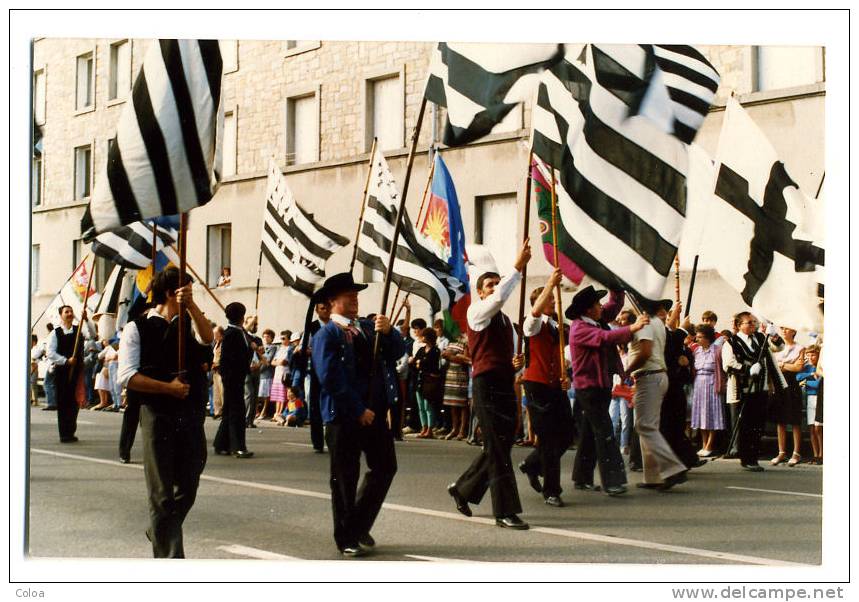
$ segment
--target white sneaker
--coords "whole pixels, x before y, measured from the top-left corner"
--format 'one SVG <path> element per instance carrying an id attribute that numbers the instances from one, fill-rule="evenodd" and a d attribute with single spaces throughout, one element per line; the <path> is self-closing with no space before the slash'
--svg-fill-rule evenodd
<path id="1" fill-rule="evenodd" d="M 702 449 L 696 454 L 700 457 L 705 458 L 709 457 L 713 454 L 713 450 L 704 450 Z"/>
<path id="2" fill-rule="evenodd" d="M 702 457 L 708 455 L 708 452 L 706 451 L 702 448 L 696 452 L 697 456 Z"/>

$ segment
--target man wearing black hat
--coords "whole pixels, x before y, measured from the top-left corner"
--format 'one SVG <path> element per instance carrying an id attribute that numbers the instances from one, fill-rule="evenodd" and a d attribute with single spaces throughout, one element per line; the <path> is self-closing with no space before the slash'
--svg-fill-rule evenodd
<path id="1" fill-rule="evenodd" d="M 612 290 L 609 302 L 604 305 L 600 301 L 608 291 L 597 291 L 589 285 L 576 293 L 565 314 L 572 322 L 570 333 L 570 348 L 577 402 L 582 408 L 583 423 L 573 471 L 573 481 L 578 489 L 594 489 L 593 478 L 594 469 L 598 464 L 603 490 L 609 495 L 620 495 L 627 491 L 624 465 L 609 414 L 613 374 L 624 374 L 616 346 L 630 341 L 633 334 L 649 323 L 648 317 L 641 315 L 633 325 L 611 330 L 607 324 L 619 314 L 624 302 L 624 292 Z"/>
<path id="2" fill-rule="evenodd" d="M 229 324 L 224 331 L 221 349 L 219 371 L 223 385 L 223 401 L 222 418 L 213 443 L 215 453 L 225 455 L 231 454 L 237 458 L 246 459 L 253 456 L 253 452 L 249 452 L 246 447 L 245 424 L 246 411 L 244 395 L 245 381 L 250 368 L 250 362 L 254 352 L 250 338 L 242 326 L 246 310 L 244 305 L 234 301 L 226 306 L 225 314 Z"/>
<path id="3" fill-rule="evenodd" d="M 515 261 L 513 272 L 503 278 L 494 271 L 486 271 L 477 278 L 476 285 L 479 300 L 472 300 L 467 312 L 468 330 L 468 344 L 472 361 L 473 410 L 478 419 L 485 444 L 480 454 L 454 484 L 448 485 L 448 492 L 454 499 L 457 509 L 466 516 L 472 515 L 469 503 L 479 504 L 488 489 L 491 494 L 493 512 L 497 526 L 512 529 L 528 529 L 529 525 L 517 516 L 522 510 L 513 468 L 511 454 L 516 426 L 517 405 L 514 388 L 515 373 L 524 366 L 524 356 L 514 355 L 513 324 L 501 310 L 506 300 L 519 284 L 522 271 L 532 256 L 530 246 L 527 239 Z"/>
<path id="4" fill-rule="evenodd" d="M 180 287 L 179 270 L 168 267 L 153 278 L 151 290 L 155 307 L 125 326 L 121 340 L 117 379 L 126 387 L 131 401 L 140 404 L 140 422 L 144 451 L 144 472 L 149 498 L 150 525 L 146 532 L 156 558 L 184 558 L 182 525 L 195 500 L 200 477 L 206 461 L 206 444 L 204 428 L 207 380 L 202 366 L 212 361 L 211 344 L 213 333 L 211 325 L 194 302 L 190 283 Z M 184 374 L 178 374 L 179 309 L 183 305 L 190 319 L 185 321 Z"/>
<path id="5" fill-rule="evenodd" d="M 631 373 L 635 381 L 635 427 L 640 439 L 645 481 L 638 486 L 666 490 L 687 480 L 686 473 L 688 469 L 680 460 L 668 444 L 659 429 L 662 405 L 668 386 L 665 358 L 666 327 L 660 318 L 660 311 L 664 315 L 664 307 L 657 301 L 641 300 L 642 309 L 650 315 L 650 324 L 635 333 L 629 350 L 627 370 Z"/>
<path id="6" fill-rule="evenodd" d="M 312 340 L 312 365 L 320 384 L 320 406 L 330 458 L 332 505 L 335 543 L 342 554 L 347 557 L 361 556 L 376 545 L 370 533 L 397 469 L 393 438 L 386 421 L 387 412 L 396 394 L 393 384 L 386 382 L 384 362 L 393 362 L 406 351 L 400 334 L 392 327 L 388 317 L 379 315 L 372 321 L 358 318 L 358 292 L 366 288 L 365 284 L 356 284 L 349 272 L 329 277 L 310 302 L 329 302 L 331 311 L 330 321 L 320 328 Z M 363 451 L 368 469 L 359 492 L 360 458 Z M 379 358 L 373 358 L 374 338 L 381 337 Z"/>

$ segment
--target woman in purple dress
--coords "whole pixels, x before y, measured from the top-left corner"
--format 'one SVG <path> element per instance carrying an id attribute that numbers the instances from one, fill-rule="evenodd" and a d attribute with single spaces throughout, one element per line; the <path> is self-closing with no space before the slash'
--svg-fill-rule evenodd
<path id="1" fill-rule="evenodd" d="M 712 326 L 702 324 L 695 328 L 695 342 L 690 346 L 694 354 L 694 377 L 692 407 L 692 428 L 701 430 L 702 448 L 697 454 L 703 458 L 712 455 L 717 431 L 725 429 L 725 421 L 722 404 L 721 395 L 725 379 L 721 367 L 719 346 L 713 344 L 716 337 Z"/>

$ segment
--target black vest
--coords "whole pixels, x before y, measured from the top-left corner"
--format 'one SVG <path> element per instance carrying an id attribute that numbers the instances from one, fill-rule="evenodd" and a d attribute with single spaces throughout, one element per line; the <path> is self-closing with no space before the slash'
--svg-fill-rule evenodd
<path id="1" fill-rule="evenodd" d="M 138 372 L 150 378 L 164 382 L 170 382 L 177 375 L 178 365 L 178 319 L 168 323 L 164 318 L 140 316 L 135 322 L 140 336 L 140 360 Z M 202 365 L 206 362 L 211 363 L 211 348 L 198 343 L 192 331 L 189 318 L 186 322 L 185 353 L 185 381 L 191 386 L 188 396 L 181 400 L 170 396 L 128 391 L 136 402 L 149 405 L 158 411 L 173 414 L 200 411 L 204 408 L 207 401 L 206 387 L 207 381 Z"/>
<path id="2" fill-rule="evenodd" d="M 57 341 L 57 352 L 61 355 L 67 358 L 71 358 L 74 350 L 74 344 L 78 329 L 78 326 L 72 326 L 72 331 L 68 334 L 64 334 L 62 327 L 57 327 L 54 331 Z"/>

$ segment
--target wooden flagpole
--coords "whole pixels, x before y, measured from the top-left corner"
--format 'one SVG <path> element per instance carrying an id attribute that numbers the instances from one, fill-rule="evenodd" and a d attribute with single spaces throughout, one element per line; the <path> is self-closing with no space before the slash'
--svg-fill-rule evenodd
<path id="1" fill-rule="evenodd" d="M 363 219 L 366 206 L 369 183 L 372 174 L 373 166 L 377 144 L 377 137 L 374 137 L 370 153 L 370 157 L 365 185 L 362 196 L 362 204 L 360 212 L 350 265 L 349 272 L 352 273 L 357 258 L 358 244 L 363 223 Z"/>
<path id="2" fill-rule="evenodd" d="M 187 212 L 182 212 L 180 215 L 178 243 L 179 241 L 179 258 L 180 262 L 179 271 L 179 283 L 180 287 L 184 286 L 186 281 L 187 265 L 186 257 L 187 237 Z M 181 380 L 185 375 L 185 351 L 186 345 L 185 334 L 185 325 L 186 319 L 184 302 L 179 304 L 178 335 L 178 367 L 177 365 L 178 376 Z"/>
<path id="3" fill-rule="evenodd" d="M 681 300 L 680 283 L 680 271 L 679 250 L 675 257 L 674 261 L 675 279 L 675 302 L 679 304 Z"/>
<path id="4" fill-rule="evenodd" d="M 693 268 L 689 286 L 686 305 L 684 309 L 684 317 L 688 317 L 690 315 L 692 294 L 693 294 L 697 272 L 699 256 L 695 255 L 693 263 Z"/>
<path id="5" fill-rule="evenodd" d="M 213 292 L 206 282 L 194 269 L 190 264 L 185 264 L 187 265 L 187 269 L 192 275 L 200 283 L 215 302 L 221 309 L 223 311 L 225 311 L 225 307 L 223 304 Z M 175 247 L 171 245 L 171 248 L 176 249 Z"/>
<path id="6" fill-rule="evenodd" d="M 559 256 L 557 226 L 557 203 L 554 167 L 550 165 L 551 181 L 552 233 L 553 245 L 553 259 L 555 269 L 559 268 Z M 559 343 L 560 365 L 563 370 L 566 366 L 564 352 L 565 345 L 564 336 L 564 319 L 560 283 L 556 287 L 556 309 L 558 321 L 559 337 Z M 520 339 L 524 338 L 520 333 Z"/>
<path id="7" fill-rule="evenodd" d="M 157 256 L 157 236 L 158 228 L 157 223 L 153 221 L 152 226 L 153 231 L 152 250 L 151 254 L 152 270 L 152 275 L 154 278 L 155 270 L 155 264 Z"/>
<path id="8" fill-rule="evenodd" d="M 527 284 L 527 263 L 521 271 L 521 276 L 519 306 L 518 322 L 519 326 L 519 335 L 517 338 L 517 355 L 521 355 L 524 342 L 523 332 L 525 316 L 525 303 Z M 523 235 L 523 243 L 529 238 L 530 222 L 530 212 L 532 188 L 533 187 L 532 178 L 533 150 L 528 152 L 528 165 L 526 181 L 524 226 Z M 563 339 L 563 331 L 561 331 L 561 339 Z"/>
<path id="9" fill-rule="evenodd" d="M 258 266 L 255 296 L 254 311 L 254 315 L 258 315 L 259 297 L 260 290 L 261 272 L 262 259 L 263 257 L 262 240 L 260 246 L 260 250 L 258 260 Z"/>
<path id="10" fill-rule="evenodd" d="M 422 216 L 433 177 L 435 164 L 433 159 L 431 163 L 426 184 L 423 193 L 421 205 L 420 205 L 416 220 L 415 227 L 419 229 Z M 392 313 L 395 307 L 396 308 L 399 295 L 401 290 L 398 284 L 392 305 Z M 393 321 L 396 322 L 405 306 L 401 305 Z M 410 297 L 410 291 L 405 294 L 403 302 Z"/>
<path id="11" fill-rule="evenodd" d="M 814 198 L 815 200 L 819 198 L 819 196 L 820 192 L 821 192 L 825 177 L 825 171 L 824 171 L 821 178 L 819 185 Z"/>
<path id="12" fill-rule="evenodd" d="M 76 334 L 71 358 L 76 358 L 82 332 L 86 321 L 87 311 L 87 305 L 96 262 L 98 258 L 93 254 L 93 260 L 90 272 L 88 276 L 87 283 L 84 295 L 82 314 Z M 77 366 L 74 366 L 69 372 L 68 378 L 69 382 L 73 382 Z"/>
<path id="13" fill-rule="evenodd" d="M 427 100 L 425 95 L 422 99 L 411 141 L 399 207 L 397 211 L 394 232 L 391 244 L 391 248 L 385 278 L 379 315 L 385 315 L 387 307 L 397 248 L 402 226 L 402 217 L 404 213 L 416 148 L 426 108 Z M 375 369 L 381 342 L 381 333 L 377 332 L 374 343 L 373 354 L 373 360 L 370 367 L 370 399 L 372 399 L 372 393 Z"/>

